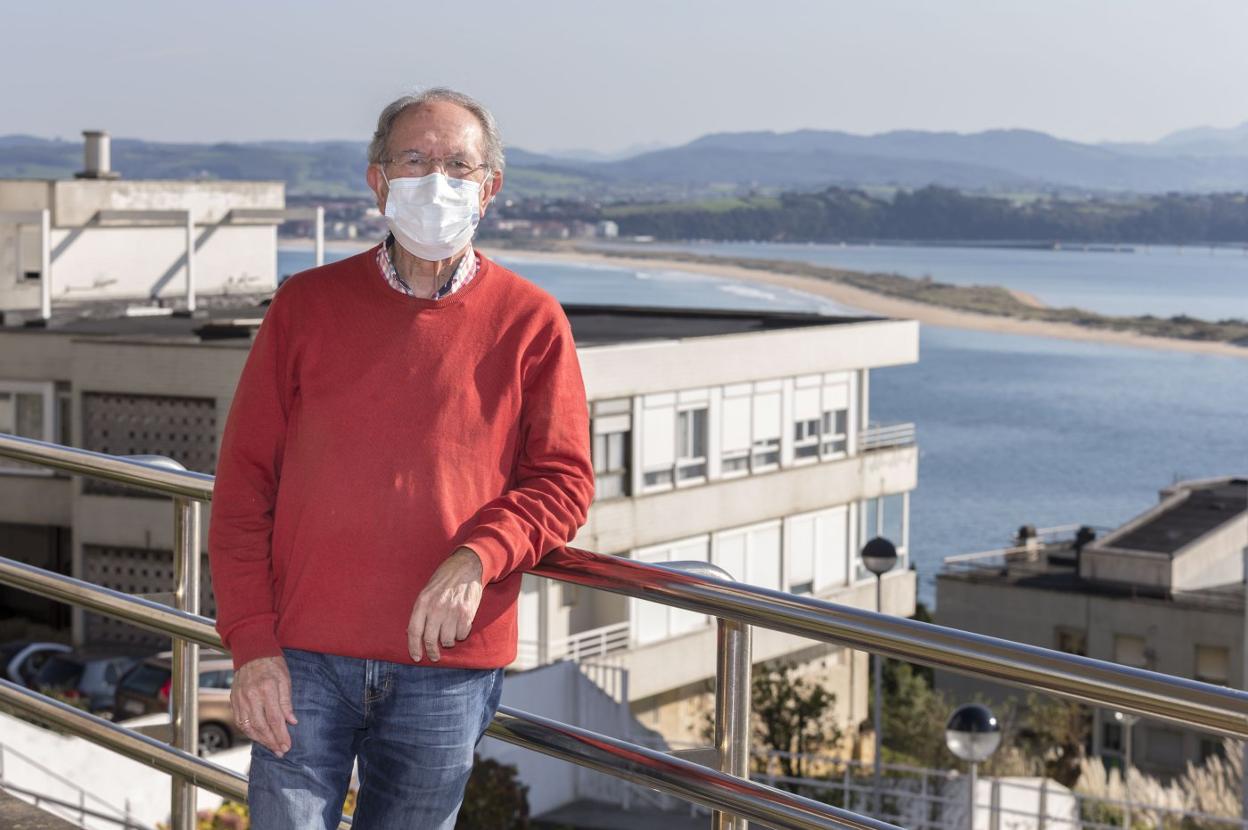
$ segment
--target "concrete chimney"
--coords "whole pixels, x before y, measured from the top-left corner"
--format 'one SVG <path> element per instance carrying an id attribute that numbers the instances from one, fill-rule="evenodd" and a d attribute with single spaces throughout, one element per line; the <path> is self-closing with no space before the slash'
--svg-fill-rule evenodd
<path id="1" fill-rule="evenodd" d="M 86 179 L 113 179 L 118 178 L 119 174 L 111 170 L 111 151 L 109 134 L 105 131 L 91 130 L 84 130 L 83 134 L 84 138 L 84 170 L 75 174 L 75 178 Z"/>

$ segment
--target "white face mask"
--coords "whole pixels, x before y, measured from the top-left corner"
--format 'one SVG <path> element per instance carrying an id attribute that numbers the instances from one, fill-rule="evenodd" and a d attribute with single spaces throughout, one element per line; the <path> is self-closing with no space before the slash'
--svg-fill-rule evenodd
<path id="1" fill-rule="evenodd" d="M 385 215 L 389 228 L 403 248 L 417 258 L 429 261 L 445 260 L 461 249 L 471 241 L 480 220 L 480 183 L 469 179 L 451 179 L 439 171 L 422 177 L 387 179 L 388 190 L 385 207 Z"/>

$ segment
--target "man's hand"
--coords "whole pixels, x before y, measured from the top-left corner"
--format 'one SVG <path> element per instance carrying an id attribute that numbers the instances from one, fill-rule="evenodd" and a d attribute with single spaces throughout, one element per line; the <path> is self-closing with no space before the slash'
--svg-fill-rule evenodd
<path id="1" fill-rule="evenodd" d="M 418 597 L 413 607 L 407 630 L 409 653 L 417 663 L 426 655 L 435 662 L 441 658 L 439 646 L 449 648 L 468 637 L 482 596 L 482 565 L 477 555 L 471 548 L 460 546 L 435 571 Z"/>
<path id="2" fill-rule="evenodd" d="M 236 673 L 230 696 L 236 725 L 251 739 L 259 742 L 281 758 L 290 749 L 291 741 L 286 724 L 298 724 L 292 708 L 291 680 L 285 658 L 278 656 L 257 658 L 245 663 Z"/>

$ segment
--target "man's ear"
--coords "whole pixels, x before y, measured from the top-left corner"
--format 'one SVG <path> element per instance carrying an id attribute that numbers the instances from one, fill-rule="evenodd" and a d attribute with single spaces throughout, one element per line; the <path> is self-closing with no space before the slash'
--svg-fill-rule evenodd
<path id="1" fill-rule="evenodd" d="M 501 189 L 503 184 L 503 171 L 496 171 L 491 176 L 486 187 L 482 189 L 483 199 L 480 211 L 482 217 Z"/>
<path id="2" fill-rule="evenodd" d="M 385 182 L 378 165 L 374 164 L 369 164 L 366 170 L 366 182 L 375 195 L 377 208 L 380 213 L 384 214 L 386 187 Z"/>

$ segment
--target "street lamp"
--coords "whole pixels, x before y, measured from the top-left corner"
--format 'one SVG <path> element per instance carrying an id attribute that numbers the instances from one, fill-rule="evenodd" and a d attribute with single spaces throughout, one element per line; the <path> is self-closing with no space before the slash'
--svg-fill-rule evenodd
<path id="1" fill-rule="evenodd" d="M 882 614 L 882 576 L 895 566 L 898 557 L 895 545 L 883 537 L 876 537 L 867 542 L 861 550 L 861 560 L 864 567 L 876 576 L 876 612 Z M 875 740 L 874 767 L 874 809 L 878 817 L 882 806 L 881 783 L 881 763 L 883 742 L 882 727 L 882 671 L 883 655 L 877 653 L 874 657 L 874 718 Z"/>
<path id="2" fill-rule="evenodd" d="M 1124 737 L 1124 751 L 1125 759 L 1123 776 L 1125 797 L 1123 826 L 1125 830 L 1130 830 L 1131 824 L 1131 796 L 1129 786 L 1129 775 L 1132 765 L 1132 740 L 1133 728 L 1140 719 L 1138 716 L 1116 710 L 1113 714 L 1114 720 L 1120 727 Z"/>
<path id="3" fill-rule="evenodd" d="M 997 749 L 1001 740 L 1001 729 L 997 720 L 990 710 L 979 704 L 966 704 L 955 710 L 948 721 L 945 734 L 947 747 L 957 758 L 970 763 L 968 830 L 974 830 L 978 764 L 988 759 Z"/>

